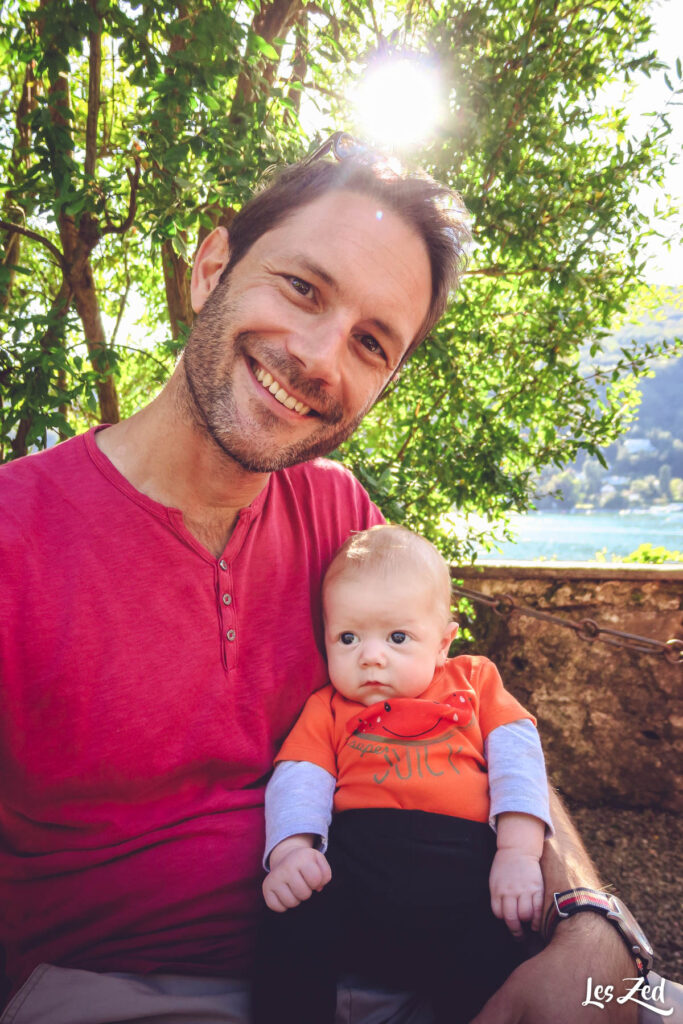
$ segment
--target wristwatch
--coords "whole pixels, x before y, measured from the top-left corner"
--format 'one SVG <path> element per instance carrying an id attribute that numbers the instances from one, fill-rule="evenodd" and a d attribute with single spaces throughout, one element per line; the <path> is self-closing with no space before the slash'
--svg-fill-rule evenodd
<path id="1" fill-rule="evenodd" d="M 549 941 L 558 923 L 562 920 L 580 912 L 588 911 L 602 914 L 617 930 L 634 958 L 639 975 L 646 980 L 654 958 L 653 948 L 634 916 L 619 898 L 607 892 L 582 887 L 554 893 L 553 899 L 546 916 L 544 931 L 546 941 Z"/>

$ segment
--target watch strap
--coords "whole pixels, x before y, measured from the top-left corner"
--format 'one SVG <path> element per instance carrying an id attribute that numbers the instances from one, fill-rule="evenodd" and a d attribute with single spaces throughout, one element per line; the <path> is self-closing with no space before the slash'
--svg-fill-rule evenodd
<path id="1" fill-rule="evenodd" d="M 619 926 L 616 919 L 619 915 L 615 912 L 615 908 L 610 894 L 603 891 L 581 887 L 553 894 L 553 900 L 548 909 L 544 923 L 543 934 L 546 942 L 549 942 L 559 921 L 570 917 L 577 913 L 584 911 L 599 913 L 608 919 L 617 929 L 626 943 L 630 945 L 628 939 Z M 630 946 L 630 951 L 640 975 L 646 978 L 649 964 L 634 948 Z"/>
<path id="2" fill-rule="evenodd" d="M 583 887 L 579 887 L 554 894 L 553 901 L 549 906 L 545 921 L 544 930 L 545 940 L 549 941 L 559 921 L 583 910 L 607 914 L 611 909 L 610 897 L 608 893 Z"/>

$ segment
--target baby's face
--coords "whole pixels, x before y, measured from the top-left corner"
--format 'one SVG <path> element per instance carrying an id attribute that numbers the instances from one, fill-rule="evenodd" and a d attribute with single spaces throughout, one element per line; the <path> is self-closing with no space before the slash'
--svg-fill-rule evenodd
<path id="1" fill-rule="evenodd" d="M 429 585 L 416 583 L 396 575 L 389 578 L 368 573 L 360 576 L 341 576 L 326 586 L 324 595 L 325 637 L 330 680 L 342 695 L 367 706 L 390 697 L 417 697 L 427 689 L 437 667 L 445 663 L 450 642 L 458 629 L 454 622 L 445 623 L 443 609 L 437 606 Z"/>

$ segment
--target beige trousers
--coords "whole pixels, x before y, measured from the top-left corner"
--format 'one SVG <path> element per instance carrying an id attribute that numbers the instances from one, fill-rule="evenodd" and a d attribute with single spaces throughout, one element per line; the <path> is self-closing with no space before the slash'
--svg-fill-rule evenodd
<path id="1" fill-rule="evenodd" d="M 167 975 L 102 974 L 41 964 L 34 971 L 0 1016 L 0 1024 L 144 1024 L 249 1024 L 249 985 L 242 981 Z M 339 987 L 336 1024 L 431 1024 L 431 1014 L 413 996 L 385 991 L 369 991 L 353 987 Z"/>
<path id="2" fill-rule="evenodd" d="M 0 1018 L 0 1024 L 249 1024 L 249 1000 L 248 985 L 242 981 L 167 975 L 101 974 L 40 964 L 11 1001 Z M 340 985 L 337 1007 L 336 1024 L 431 1024 L 431 1012 L 414 997 L 404 994 Z M 655 997 L 654 1010 L 639 1007 L 639 1024 L 653 1024 L 657 1020 L 683 1024 L 683 986 L 665 981 L 663 988 L 656 988 L 661 978 L 651 973 L 650 981 Z M 577 1023 L 581 1011 L 577 1004 Z"/>

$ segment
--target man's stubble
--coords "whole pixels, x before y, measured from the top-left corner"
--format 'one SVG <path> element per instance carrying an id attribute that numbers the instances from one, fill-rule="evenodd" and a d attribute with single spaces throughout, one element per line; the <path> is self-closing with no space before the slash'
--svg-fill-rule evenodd
<path id="1" fill-rule="evenodd" d="M 208 435 L 220 452 L 249 472 L 258 473 L 274 472 L 330 453 L 354 432 L 371 406 L 371 402 L 351 419 L 344 420 L 343 406 L 330 397 L 322 386 L 302 373 L 299 364 L 279 348 L 272 348 L 254 332 L 245 331 L 234 334 L 230 326 L 239 321 L 239 306 L 231 299 L 227 275 L 211 293 L 196 319 L 182 359 L 186 387 L 183 404 L 195 427 Z M 240 359 L 246 359 L 248 354 L 263 363 L 275 378 L 290 386 L 308 404 L 315 407 L 319 426 L 307 438 L 287 444 L 278 441 L 277 435 L 282 429 L 282 421 L 264 405 L 253 410 L 253 437 L 248 436 L 251 424 L 239 421 L 234 393 L 233 368 Z M 224 358 L 231 347 L 232 360 Z M 268 444 L 268 431 L 273 434 Z"/>

